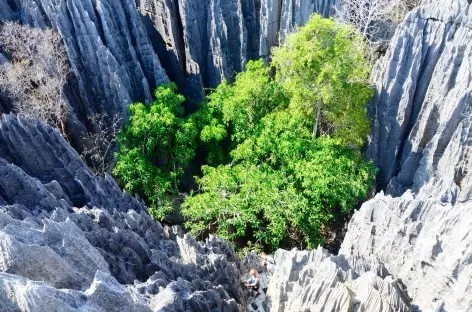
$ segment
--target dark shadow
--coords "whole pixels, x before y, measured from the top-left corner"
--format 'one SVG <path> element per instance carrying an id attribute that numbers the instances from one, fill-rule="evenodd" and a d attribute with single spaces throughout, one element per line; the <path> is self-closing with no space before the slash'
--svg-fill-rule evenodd
<path id="1" fill-rule="evenodd" d="M 141 19 L 144 25 L 152 46 L 169 78 L 173 82 L 177 84 L 180 93 L 185 96 L 186 102 L 184 105 L 186 112 L 191 113 L 198 109 L 198 104 L 205 96 L 203 89 L 204 84 L 202 83 L 200 75 L 186 72 L 186 55 L 183 37 L 183 32 L 178 7 L 175 8 L 177 16 L 174 20 L 176 21 L 176 25 L 168 25 L 168 27 L 174 27 L 179 35 L 175 38 L 177 47 L 172 47 L 166 42 L 155 26 L 153 21 L 150 15 L 144 15 L 140 13 Z M 155 85 L 149 86 L 154 90 Z"/>

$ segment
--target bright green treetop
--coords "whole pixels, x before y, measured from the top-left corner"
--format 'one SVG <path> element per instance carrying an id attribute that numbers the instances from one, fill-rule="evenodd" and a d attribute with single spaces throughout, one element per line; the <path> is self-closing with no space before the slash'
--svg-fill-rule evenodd
<path id="1" fill-rule="evenodd" d="M 200 187 L 200 192 L 187 197 L 182 210 L 188 220 L 187 226 L 195 234 L 212 231 L 227 239 L 236 240 L 244 238 L 256 243 L 278 247 L 283 240 L 289 241 L 290 245 L 314 247 L 323 241 L 322 230 L 323 226 L 334 220 L 336 216 L 351 212 L 359 201 L 365 199 L 375 174 L 375 169 L 372 164 L 364 161 L 360 153 L 342 145 L 339 140 L 323 137 L 313 140 L 310 132 L 299 119 L 293 116 L 287 110 L 269 114 L 262 119 L 254 133 L 230 153 L 233 159 L 232 164 L 215 168 L 204 167 L 204 177 L 196 179 Z M 252 237 L 248 238 L 248 233 L 252 233 Z"/>
<path id="2" fill-rule="evenodd" d="M 180 210 L 187 220 L 186 227 L 195 234 L 215 233 L 242 246 L 281 246 L 314 247 L 323 242 L 324 232 L 331 222 L 345 218 L 361 201 L 366 199 L 376 171 L 373 165 L 363 159 L 360 151 L 369 130 L 366 107 L 373 90 L 368 84 L 369 65 L 364 54 L 365 42 L 352 28 L 315 15 L 307 24 L 288 37 L 284 45 L 274 50 L 272 67 L 266 67 L 262 61 L 249 61 L 244 73 L 237 74 L 234 83 L 223 82 L 208 96 L 197 112 L 185 118 L 182 106 L 184 98 L 176 93 L 176 87 L 172 84 L 159 87 L 156 92 L 156 100 L 148 107 L 142 104 L 132 104 L 130 122 L 120 137 L 120 151 L 117 155 L 118 163 L 114 172 L 126 185 L 126 190 L 142 192 L 147 199 L 154 216 L 161 218 L 173 208 L 169 201 L 177 192 L 183 172 L 198 152 L 200 162 L 206 155 L 206 163 L 202 168 L 202 176 L 195 178 L 198 186 L 185 200 Z"/>
<path id="3" fill-rule="evenodd" d="M 266 66 L 262 60 L 256 61 L 248 61 L 245 72 L 237 74 L 234 83 L 230 85 L 225 81 L 216 88 L 208 97 L 208 105 L 221 110 L 223 120 L 231 132 L 231 138 L 234 143 L 239 143 L 248 137 L 263 116 L 277 109 L 286 108 L 289 101 L 287 94 L 282 86 L 271 78 L 270 72 L 270 68 Z"/>
<path id="4" fill-rule="evenodd" d="M 285 43 L 280 47 L 273 49 L 273 64 L 276 68 L 278 78 L 291 93 L 291 106 L 296 110 L 304 114 L 312 121 L 313 138 L 319 133 L 326 134 L 339 138 L 342 142 L 349 145 L 362 146 L 369 131 L 369 123 L 367 119 L 366 103 L 372 98 L 373 91 L 367 80 L 370 72 L 370 66 L 365 53 L 367 46 L 362 36 L 350 26 L 338 23 L 330 19 L 325 19 L 318 15 L 314 15 L 306 25 L 287 36 Z"/>
<path id="5" fill-rule="evenodd" d="M 173 210 L 172 198 L 178 191 L 179 178 L 183 175 L 184 170 L 195 156 L 196 140 L 198 133 L 198 128 L 193 119 L 183 117 L 184 112 L 182 104 L 185 100 L 183 96 L 176 93 L 177 87 L 172 83 L 159 86 L 155 93 L 155 101 L 149 106 L 139 103 L 130 105 L 130 116 L 129 123 L 119 136 L 119 151 L 116 155 L 117 163 L 113 173 L 125 183 L 125 189 L 131 192 L 141 192 L 148 201 L 150 210 L 156 218 L 160 219 Z"/>

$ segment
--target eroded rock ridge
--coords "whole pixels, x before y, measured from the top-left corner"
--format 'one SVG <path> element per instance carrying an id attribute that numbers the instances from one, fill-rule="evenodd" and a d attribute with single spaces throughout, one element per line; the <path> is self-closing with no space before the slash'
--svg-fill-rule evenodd
<path id="1" fill-rule="evenodd" d="M 338 257 L 327 255 L 319 250 L 310 253 L 303 251 L 277 251 L 278 267 L 271 289 L 273 305 L 271 311 L 319 311 L 323 309 L 334 311 L 472 311 L 472 167 L 472 7 L 466 0 L 449 1 L 428 1 L 427 5 L 414 9 L 398 27 L 385 56 L 380 59 L 371 78 L 378 91 L 368 110 L 373 122 L 371 141 L 366 155 L 380 168 L 378 183 L 380 192 L 374 198 L 363 204 L 350 221 L 347 233 Z"/>
<path id="2" fill-rule="evenodd" d="M 93 175 L 77 154 L 57 131 L 40 123 L 29 122 L 11 115 L 3 115 L 0 121 L 0 311 L 206 311 L 238 311 L 241 294 L 238 269 L 235 256 L 230 247 L 214 236 L 204 243 L 197 242 L 177 228 L 164 228 L 149 216 L 143 203 L 122 192 L 111 177 L 100 178 Z"/>

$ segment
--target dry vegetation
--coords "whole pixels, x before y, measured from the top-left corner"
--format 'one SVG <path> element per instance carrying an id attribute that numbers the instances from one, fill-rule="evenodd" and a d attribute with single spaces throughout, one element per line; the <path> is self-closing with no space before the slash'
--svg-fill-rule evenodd
<path id="1" fill-rule="evenodd" d="M 7 22 L 0 26 L 0 48 L 9 61 L 0 66 L 0 97 L 12 107 L 14 113 L 29 119 L 39 119 L 57 128 L 65 135 L 65 121 L 68 111 L 68 107 L 64 99 L 63 88 L 67 80 L 69 69 L 67 55 L 59 34 L 50 29 L 39 29 L 21 25 L 11 22 Z"/>
<path id="2" fill-rule="evenodd" d="M 86 139 L 91 143 L 91 148 L 85 148 L 82 154 L 89 164 L 94 173 L 101 176 L 110 171 L 114 164 L 114 154 L 119 132 L 122 127 L 122 118 L 117 115 L 110 116 L 105 113 L 100 113 L 89 117 L 90 124 L 94 127 L 93 131 L 89 132 Z"/>
<path id="3" fill-rule="evenodd" d="M 370 45 L 375 49 L 388 42 L 396 26 L 402 21 L 409 11 L 420 5 L 421 0 L 342 0 L 339 8 L 336 9 L 336 14 L 335 18 L 342 23 L 352 25 L 360 31 L 368 41 Z"/>

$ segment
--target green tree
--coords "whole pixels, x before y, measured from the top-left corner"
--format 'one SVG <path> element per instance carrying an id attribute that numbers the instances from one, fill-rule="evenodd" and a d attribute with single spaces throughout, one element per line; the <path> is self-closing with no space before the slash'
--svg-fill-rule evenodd
<path id="1" fill-rule="evenodd" d="M 208 232 L 215 232 L 226 239 L 237 240 L 241 238 L 248 238 L 248 233 L 252 233 L 251 243 L 269 245 L 275 248 L 284 240 L 292 238 L 292 242 L 303 240 L 305 246 L 314 247 L 323 241 L 322 228 L 338 216 L 350 213 L 356 206 L 358 202 L 366 198 L 376 171 L 372 164 L 364 161 L 358 151 L 343 146 L 339 140 L 323 137 L 313 141 L 310 130 L 302 125 L 299 115 L 294 116 L 287 110 L 269 114 L 262 118 L 255 133 L 231 152 L 233 163 L 225 166 L 203 168 L 204 176 L 197 179 L 201 191 L 188 196 L 181 211 L 188 220 L 187 227 L 196 235 Z"/>
<path id="2" fill-rule="evenodd" d="M 190 117 L 196 126 L 199 132 L 197 139 L 197 143 L 200 149 L 206 157 L 206 164 L 216 165 L 224 163 L 226 161 L 228 152 L 224 142 L 228 140 L 228 130 L 223 120 L 223 115 L 220 109 L 213 105 L 209 105 L 209 101 L 206 99 L 200 103 L 198 110 L 190 116 Z"/>
<path id="3" fill-rule="evenodd" d="M 366 45 L 363 38 L 350 27 L 314 15 L 307 24 L 288 37 L 284 46 L 274 49 L 273 62 L 277 74 L 274 80 L 270 67 L 265 67 L 262 61 L 249 63 L 245 73 L 238 74 L 234 84 L 223 83 L 208 98 L 207 105 L 219 112 L 233 143 L 230 154 L 231 163 L 217 167 L 203 166 L 203 177 L 197 179 L 199 189 L 186 198 L 182 211 L 187 220 L 187 226 L 195 235 L 214 232 L 227 239 L 236 241 L 247 240 L 251 246 L 268 245 L 276 249 L 283 241 L 312 248 L 323 241 L 323 227 L 352 212 L 360 201 L 365 200 L 374 178 L 376 170 L 372 163 L 364 161 L 358 148 L 363 145 L 369 129 L 366 106 L 373 92 L 367 81 L 370 68 L 365 55 Z"/>
<path id="4" fill-rule="evenodd" d="M 270 68 L 266 66 L 262 60 L 248 62 L 244 72 L 237 74 L 234 83 L 230 84 L 225 80 L 214 90 L 207 97 L 200 105 L 200 109 L 191 116 L 200 132 L 198 143 L 201 149 L 205 149 L 207 153 L 207 164 L 212 165 L 224 164 L 229 161 L 228 155 L 229 151 L 250 136 L 260 119 L 270 112 L 287 108 L 289 101 L 289 97 L 283 86 L 273 79 Z"/>
<path id="5" fill-rule="evenodd" d="M 180 210 L 187 220 L 186 226 L 194 235 L 215 233 L 226 239 L 241 242 L 240 246 L 270 246 L 275 248 L 282 244 L 311 248 L 323 242 L 323 228 L 338 218 L 345 218 L 367 195 L 376 172 L 373 165 L 363 159 L 360 150 L 369 129 L 365 106 L 372 95 L 372 89 L 366 82 L 369 69 L 364 53 L 365 42 L 353 29 L 315 15 L 307 25 L 288 37 L 285 45 L 274 50 L 273 66 L 265 66 L 261 60 L 248 62 L 245 73 L 238 73 L 233 83 L 222 82 L 205 100 L 195 114 L 185 117 L 182 105 L 184 98 L 177 94 L 175 84 L 161 86 L 156 91 L 156 100 L 148 107 L 142 104 L 133 104 L 130 108 L 130 122 L 120 136 L 118 162 L 114 172 L 125 184 L 127 190 L 140 192 L 146 197 L 154 217 L 162 218 L 173 208 L 171 200 L 178 190 L 183 171 L 195 157 L 197 150 L 200 157 L 204 150 L 207 163 L 202 168 L 203 175 L 195 178 L 198 186 L 185 200 Z"/>
<path id="6" fill-rule="evenodd" d="M 208 97 L 208 106 L 218 110 L 222 113 L 222 118 L 231 136 L 231 140 L 236 144 L 245 140 L 251 133 L 262 117 L 273 111 L 286 108 L 289 102 L 289 97 L 283 86 L 272 78 L 270 72 L 270 68 L 266 66 L 262 60 L 256 61 L 249 61 L 246 66 L 246 71 L 237 74 L 234 83 L 230 85 L 225 81 L 216 88 Z"/>
<path id="7" fill-rule="evenodd" d="M 179 182 L 185 169 L 194 157 L 197 146 L 196 141 L 198 134 L 198 128 L 193 118 L 184 118 L 184 110 L 181 104 L 186 100 L 183 96 L 176 93 L 177 87 L 172 83 L 159 86 L 155 92 L 155 99 L 149 107 L 139 102 L 129 106 L 130 116 L 129 123 L 119 136 L 119 150 L 116 154 L 117 163 L 113 172 L 124 184 L 126 190 L 130 192 L 140 192 L 147 199 L 151 214 L 158 219 L 162 219 L 174 209 L 172 202 L 173 198 L 178 192 Z"/>
<path id="8" fill-rule="evenodd" d="M 372 98 L 373 91 L 368 82 L 370 67 L 366 57 L 367 46 L 362 35 L 350 26 L 338 23 L 330 19 L 325 19 L 318 15 L 314 15 L 305 26 L 301 27 L 287 37 L 283 45 L 273 50 L 273 64 L 276 68 L 278 78 L 291 93 L 291 105 L 293 109 L 302 113 L 312 120 L 312 135 L 315 139 L 318 133 L 329 134 L 340 139 L 347 145 L 362 146 L 369 131 L 369 123 L 367 119 L 366 103 Z"/>

